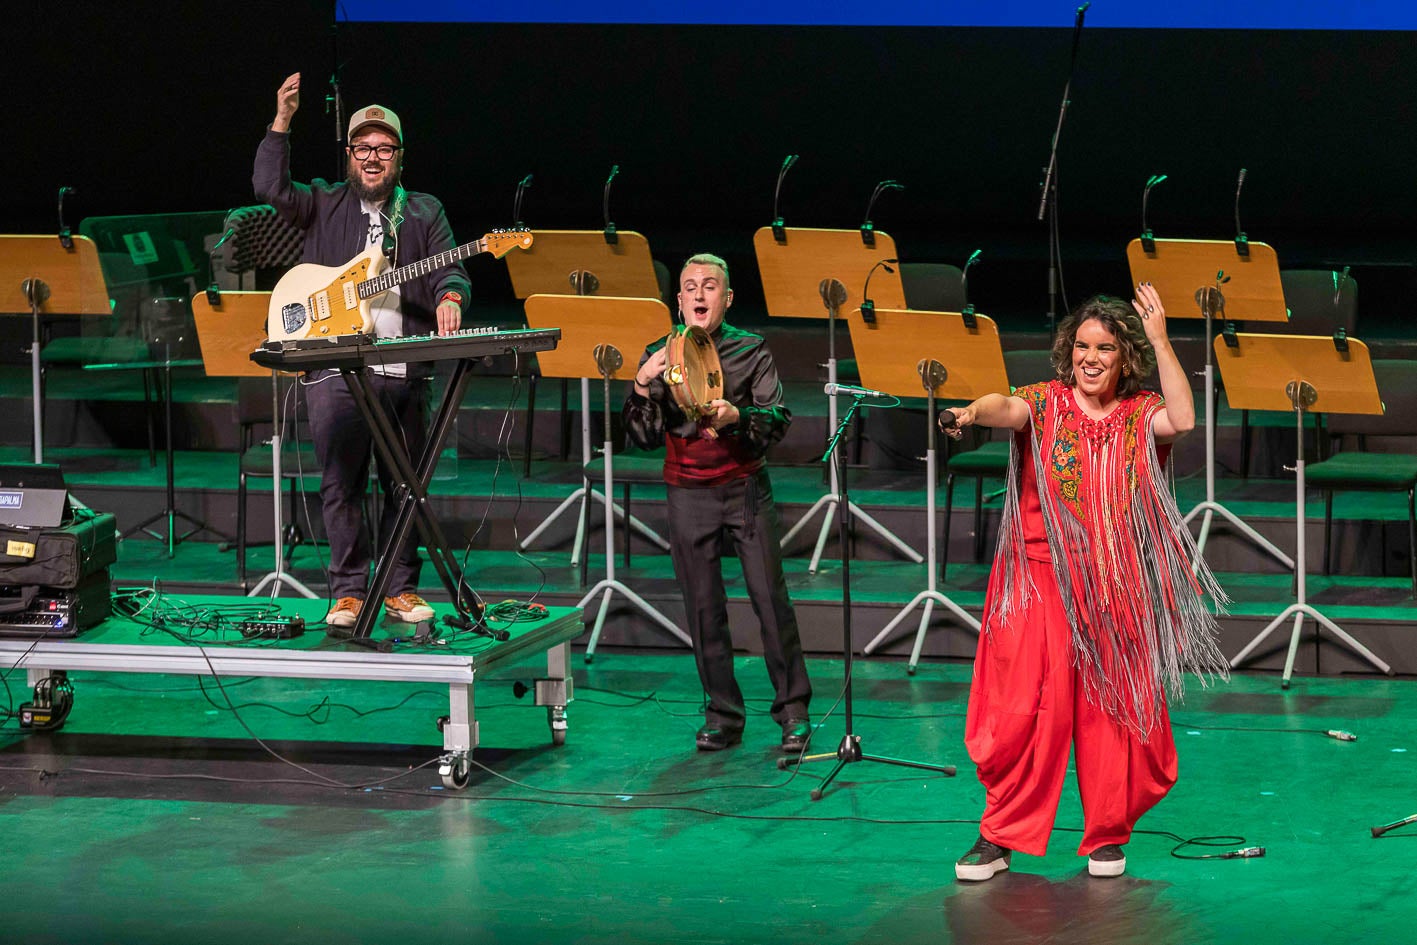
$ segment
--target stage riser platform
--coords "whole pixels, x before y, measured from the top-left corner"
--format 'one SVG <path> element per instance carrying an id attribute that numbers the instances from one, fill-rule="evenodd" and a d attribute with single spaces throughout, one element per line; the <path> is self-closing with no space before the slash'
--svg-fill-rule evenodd
<path id="1" fill-rule="evenodd" d="M 515 498 L 516 469 L 503 469 L 502 497 L 489 503 L 484 497 L 434 494 L 430 499 L 454 548 L 464 547 L 471 537 L 473 550 L 511 549 L 543 521 L 577 485 L 572 479 L 556 497 Z M 1399 577 L 1410 574 L 1406 521 L 1334 520 L 1332 569 L 1335 574 Z M 1283 574 L 1283 565 L 1217 516 L 1206 546 L 1206 560 L 1216 572 Z M 92 508 L 116 513 L 120 530 L 125 530 L 162 510 L 165 499 L 161 485 L 140 489 L 76 485 L 73 493 Z M 236 490 L 177 488 L 176 507 L 230 537 L 236 533 Z M 923 555 L 927 542 L 923 501 L 916 505 L 918 493 L 905 492 L 891 505 L 860 502 L 866 512 Z M 974 552 L 972 490 L 954 508 L 948 552 L 949 565 L 971 564 Z M 664 536 L 668 532 L 663 487 L 641 485 L 632 490 L 631 513 Z M 569 556 L 579 512 L 568 510 L 544 532 L 530 550 Z M 271 540 L 270 491 L 252 491 L 248 500 L 248 540 L 255 543 Z M 865 561 L 904 560 L 897 551 L 869 529 L 857 525 L 852 556 Z M 1284 518 L 1246 518 L 1248 524 L 1286 553 L 1293 555 L 1295 535 L 1292 515 Z M 323 535 L 317 481 L 307 478 L 305 502 L 297 505 L 295 520 L 305 534 Z M 1307 521 L 1306 538 L 1309 575 L 1323 572 L 1323 525 L 1321 516 L 1315 514 Z M 825 514 L 819 509 L 786 550 L 789 557 L 810 558 Z M 590 512 L 591 546 L 595 554 L 603 551 L 603 506 L 597 501 Z M 785 531 L 809 512 L 812 503 L 779 501 Z M 1000 512 L 994 506 L 985 511 L 985 561 L 992 557 Z M 637 533 L 632 533 L 631 558 L 664 553 Z M 833 520 L 823 557 L 828 563 L 838 558 L 837 527 Z M 617 522 L 616 548 L 623 549 L 624 530 Z M 942 552 L 944 513 L 941 507 L 938 534 Z M 292 511 L 287 498 L 284 514 L 289 523 Z M 1199 532 L 1199 515 L 1192 523 L 1192 534 Z M 614 499 L 620 503 L 624 492 L 617 487 Z"/>

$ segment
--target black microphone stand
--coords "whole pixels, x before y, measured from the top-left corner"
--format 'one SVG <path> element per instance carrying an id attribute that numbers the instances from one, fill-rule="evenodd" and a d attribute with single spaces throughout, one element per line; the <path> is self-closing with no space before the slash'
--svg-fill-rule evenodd
<path id="1" fill-rule="evenodd" d="M 337 153 L 336 164 L 337 174 L 334 179 L 342 179 L 346 174 L 345 136 L 343 103 L 341 85 L 341 74 L 344 63 L 340 61 L 339 36 L 339 0 L 334 0 L 330 30 L 332 72 L 329 80 L 330 92 L 326 97 L 326 114 L 333 112 L 334 124 L 334 137 Z"/>
<path id="2" fill-rule="evenodd" d="M 843 699 L 845 732 L 835 752 L 779 758 L 778 765 L 780 771 L 801 763 L 834 759 L 836 763 L 820 784 L 811 790 L 811 800 L 819 800 L 827 788 L 847 764 L 866 761 L 939 772 L 947 776 L 955 776 L 956 768 L 952 765 L 938 765 L 866 754 L 862 751 L 861 738 L 854 730 L 852 661 L 853 655 L 850 576 L 850 511 L 845 453 L 841 446 L 845 435 L 865 395 L 857 394 L 837 425 L 821 461 L 834 463 L 836 469 L 840 500 L 838 504 L 838 534 L 842 582 L 842 606 L 844 681 Z"/>
<path id="3" fill-rule="evenodd" d="M 1060 290 L 1066 307 L 1066 292 L 1062 285 L 1061 270 L 1061 256 L 1058 213 L 1057 162 L 1058 146 L 1067 111 L 1070 105 L 1070 91 L 1075 72 L 1080 39 L 1085 13 L 1089 6 L 1090 1 L 1077 8 L 1068 78 L 1065 84 L 1056 127 L 1050 146 L 1050 154 L 1043 181 L 1037 219 L 1041 221 L 1048 217 L 1049 247 L 1048 292 L 1049 296 L 1048 318 L 1050 335 L 1054 332 L 1057 318 L 1057 300 Z"/>

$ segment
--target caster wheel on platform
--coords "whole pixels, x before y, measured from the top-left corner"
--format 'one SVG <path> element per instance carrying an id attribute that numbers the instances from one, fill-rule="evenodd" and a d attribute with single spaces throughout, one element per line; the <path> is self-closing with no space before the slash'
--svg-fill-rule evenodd
<path id="1" fill-rule="evenodd" d="M 460 790 L 465 788 L 469 782 L 470 776 L 470 765 L 466 755 L 460 755 L 444 761 L 439 765 L 439 774 L 444 787 L 451 790 Z"/>
<path id="2" fill-rule="evenodd" d="M 559 747 L 564 745 L 566 741 L 566 731 L 563 729 L 552 729 L 552 742 L 553 746 Z"/>
<path id="3" fill-rule="evenodd" d="M 908 665 L 907 670 L 908 676 L 915 676 L 917 669 L 917 667 L 913 665 Z"/>

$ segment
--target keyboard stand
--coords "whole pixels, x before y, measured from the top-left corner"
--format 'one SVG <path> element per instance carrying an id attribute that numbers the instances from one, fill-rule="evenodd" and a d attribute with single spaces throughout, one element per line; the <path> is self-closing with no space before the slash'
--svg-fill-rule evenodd
<path id="1" fill-rule="evenodd" d="M 471 378 L 468 370 L 473 358 L 458 358 L 441 402 L 434 417 L 417 466 L 382 407 L 372 383 L 370 370 L 365 366 L 339 368 L 371 432 L 374 449 L 392 473 L 397 514 L 393 527 L 382 537 L 367 600 L 352 628 L 327 628 L 327 635 L 377 649 L 380 644 L 370 638 L 375 620 L 387 590 L 396 554 L 415 523 L 430 559 L 457 612 L 458 626 L 504 640 L 506 631 L 482 627 L 483 603 L 464 577 L 428 502 L 428 487 L 444 442 Z"/>

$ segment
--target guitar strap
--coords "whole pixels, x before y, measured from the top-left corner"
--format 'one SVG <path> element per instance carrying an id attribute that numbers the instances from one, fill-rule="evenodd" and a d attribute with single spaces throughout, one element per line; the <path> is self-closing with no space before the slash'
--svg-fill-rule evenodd
<path id="1" fill-rule="evenodd" d="M 382 243 L 382 251 L 394 267 L 398 267 L 398 252 L 397 248 L 398 230 L 404 218 L 404 211 L 407 201 L 406 190 L 401 186 L 396 186 L 390 202 L 387 218 L 389 225 L 385 227 Z"/>

